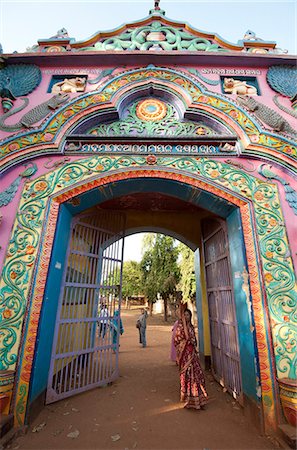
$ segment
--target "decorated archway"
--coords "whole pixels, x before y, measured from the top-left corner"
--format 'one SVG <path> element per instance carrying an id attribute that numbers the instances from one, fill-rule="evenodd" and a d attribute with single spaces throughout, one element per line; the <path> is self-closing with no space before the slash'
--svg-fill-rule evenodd
<path id="1" fill-rule="evenodd" d="M 288 243 L 280 205 L 277 186 L 220 161 L 202 158 L 147 156 L 95 156 L 71 162 L 27 183 L 24 188 L 4 268 L 1 286 L 6 303 L 4 328 L 5 336 L 5 346 L 2 359 L 2 368 L 18 366 L 14 412 L 18 424 L 23 423 L 25 419 L 31 375 L 40 315 L 60 205 L 85 192 L 126 179 L 151 178 L 178 181 L 211 193 L 237 206 L 240 211 L 248 263 L 252 306 L 255 319 L 255 336 L 259 358 L 261 399 L 266 429 L 274 428 L 277 420 L 278 400 L 276 382 L 276 377 L 288 376 L 294 367 L 294 353 L 290 346 L 292 332 L 288 319 L 294 313 L 293 306 L 296 290 L 295 278 L 291 259 L 288 255 Z M 21 323 L 24 331 L 21 336 Z"/>

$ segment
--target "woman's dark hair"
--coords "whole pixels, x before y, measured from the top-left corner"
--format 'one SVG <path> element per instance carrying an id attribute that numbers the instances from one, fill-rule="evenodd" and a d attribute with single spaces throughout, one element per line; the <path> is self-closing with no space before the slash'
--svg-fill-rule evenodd
<path id="1" fill-rule="evenodd" d="M 187 309 L 184 310 L 184 314 L 186 312 L 188 312 L 190 316 L 190 319 L 192 319 L 192 314 L 191 310 L 187 308 Z"/>

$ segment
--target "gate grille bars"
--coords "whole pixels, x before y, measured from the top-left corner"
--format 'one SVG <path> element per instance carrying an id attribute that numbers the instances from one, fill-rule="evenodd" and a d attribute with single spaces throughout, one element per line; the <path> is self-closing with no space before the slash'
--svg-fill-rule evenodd
<path id="1" fill-rule="evenodd" d="M 242 401 L 242 389 L 239 348 L 237 332 L 237 325 L 231 278 L 230 273 L 230 266 L 227 234 L 223 223 L 215 220 L 205 221 L 203 225 L 203 240 L 204 260 L 209 310 L 212 362 L 212 368 L 214 377 L 241 403 Z"/>
<path id="2" fill-rule="evenodd" d="M 118 357 L 120 318 L 122 274 L 122 268 L 124 241 L 125 218 L 122 213 L 108 212 L 99 212 L 95 214 L 82 216 L 73 220 L 58 308 L 47 389 L 46 403 L 50 403 L 100 385 L 104 385 L 118 378 Z"/>

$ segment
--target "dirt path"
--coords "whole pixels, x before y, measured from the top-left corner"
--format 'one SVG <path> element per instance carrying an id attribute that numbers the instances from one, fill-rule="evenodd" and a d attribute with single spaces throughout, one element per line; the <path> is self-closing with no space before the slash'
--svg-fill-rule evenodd
<path id="1" fill-rule="evenodd" d="M 229 395 L 223 393 L 221 387 L 208 376 L 207 387 L 211 400 L 206 410 L 201 411 L 185 410 L 179 402 L 179 380 L 177 367 L 169 359 L 171 332 L 171 325 L 165 325 L 159 317 L 149 318 L 147 333 L 148 348 L 142 349 L 138 343 L 138 331 L 135 327 L 137 311 L 123 311 L 122 315 L 125 332 L 121 339 L 120 356 L 120 378 L 113 384 L 105 388 L 99 388 L 63 401 L 46 406 L 35 421 L 31 425 L 26 435 L 19 438 L 10 445 L 14 449 L 117 449 L 121 450 L 144 449 L 177 449 L 182 450 L 247 449 L 252 450 L 277 448 L 270 441 L 260 435 L 256 428 L 247 422 L 240 408 Z M 43 422 L 47 423 L 41 431 L 32 433 L 32 429 Z M 80 431 L 77 438 L 66 437 L 70 433 L 77 434 L 76 430 Z"/>

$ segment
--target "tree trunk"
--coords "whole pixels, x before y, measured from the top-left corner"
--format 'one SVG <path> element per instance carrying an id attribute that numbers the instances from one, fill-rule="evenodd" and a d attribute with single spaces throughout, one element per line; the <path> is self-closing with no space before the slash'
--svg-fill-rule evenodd
<path id="1" fill-rule="evenodd" d="M 153 302 L 149 300 L 149 313 L 151 317 L 153 314 Z"/>
<path id="2" fill-rule="evenodd" d="M 167 296 L 163 298 L 164 304 L 164 321 L 167 322 L 168 320 L 168 300 Z"/>

